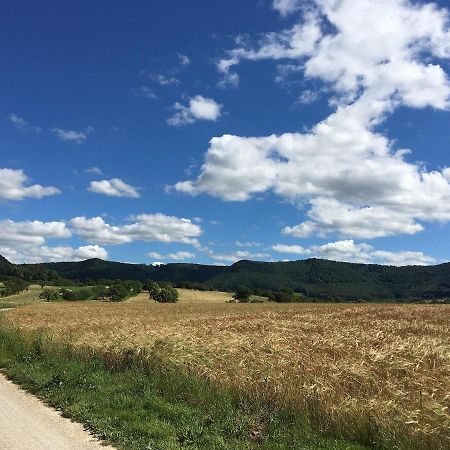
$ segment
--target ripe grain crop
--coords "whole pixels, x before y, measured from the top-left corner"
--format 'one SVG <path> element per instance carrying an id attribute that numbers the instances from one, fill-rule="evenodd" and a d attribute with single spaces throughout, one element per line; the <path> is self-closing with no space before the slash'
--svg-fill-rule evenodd
<path id="1" fill-rule="evenodd" d="M 190 289 L 182 289 L 178 288 L 177 290 L 179 294 L 179 303 L 223 303 L 228 302 L 233 300 L 232 294 L 230 293 L 214 291 L 202 291 Z M 143 292 L 127 300 L 127 302 L 132 303 L 148 303 L 149 299 L 149 295 L 148 292 Z"/>
<path id="2" fill-rule="evenodd" d="M 81 304 L 42 304 L 25 307 L 5 313 L 6 320 L 25 331 L 45 329 L 50 337 L 67 341 L 77 348 L 91 348 L 114 361 L 131 354 L 143 363 L 156 360 L 161 364 L 173 367 L 218 384 L 229 386 L 249 399 L 289 413 L 306 416 L 321 431 L 357 440 L 367 445 L 388 448 L 450 449 L 450 307 L 446 305 L 355 305 L 297 304 L 291 305 L 267 304 L 183 304 L 165 305 L 149 303 L 109 304 L 88 302 Z"/>

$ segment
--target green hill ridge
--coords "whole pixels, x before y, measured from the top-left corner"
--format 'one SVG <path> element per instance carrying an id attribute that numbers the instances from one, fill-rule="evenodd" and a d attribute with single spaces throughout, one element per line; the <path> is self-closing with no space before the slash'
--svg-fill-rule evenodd
<path id="1" fill-rule="evenodd" d="M 77 262 L 65 262 L 15 265 L 0 256 L 0 278 L 17 277 L 32 281 L 44 280 L 55 281 L 59 278 L 80 282 L 121 279 L 144 281 L 148 279 L 171 282 L 177 285 L 192 284 L 215 290 L 233 290 L 240 286 L 245 286 L 251 289 L 278 290 L 289 288 L 308 297 L 322 299 L 359 300 L 414 300 L 450 298 L 450 263 L 431 266 L 407 266 L 401 267 L 366 264 L 358 264 L 316 259 L 312 259 L 284 262 L 259 262 L 243 260 L 228 266 L 221 266 L 180 263 L 173 263 L 159 266 L 124 263 L 94 259 Z"/>

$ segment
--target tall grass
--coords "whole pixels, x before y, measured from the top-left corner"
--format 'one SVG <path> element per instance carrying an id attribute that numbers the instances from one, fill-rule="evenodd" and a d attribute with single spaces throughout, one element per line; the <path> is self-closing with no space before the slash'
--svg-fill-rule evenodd
<path id="1" fill-rule="evenodd" d="M 0 325 L 0 366 L 5 370 L 9 377 L 57 408 L 65 415 L 81 422 L 97 437 L 122 449 L 133 450 L 144 449 L 167 450 L 185 449 L 224 450 L 238 450 L 265 449 L 269 450 L 318 448 L 326 450 L 363 450 L 361 446 L 340 440 L 322 437 L 312 430 L 308 422 L 297 417 L 282 415 L 259 404 L 249 403 L 247 399 L 224 387 L 218 388 L 203 380 L 189 376 L 175 368 L 162 364 L 157 353 L 154 359 L 149 358 L 143 359 L 139 353 L 130 351 L 112 354 L 99 354 L 91 348 L 74 348 L 61 341 L 56 341 L 43 332 L 25 333 Z"/>
<path id="2" fill-rule="evenodd" d="M 92 303 L 81 305 L 39 305 L 5 313 L 8 320 L 26 330 L 35 330 L 44 327 L 56 339 L 69 338 L 71 347 L 96 354 L 112 369 L 128 361 L 145 370 L 159 367 L 206 381 L 213 386 L 225 387 L 249 404 L 256 404 L 289 417 L 304 417 L 319 431 L 359 442 L 370 447 L 412 449 L 450 449 L 449 393 L 450 389 L 450 307 L 446 305 L 194 305 L 163 305 L 143 304 L 101 305 Z"/>

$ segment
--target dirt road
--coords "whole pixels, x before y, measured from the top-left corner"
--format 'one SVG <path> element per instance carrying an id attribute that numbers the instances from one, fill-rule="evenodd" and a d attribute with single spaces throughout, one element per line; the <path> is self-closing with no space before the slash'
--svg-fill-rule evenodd
<path id="1" fill-rule="evenodd" d="M 88 433 L 84 430 L 82 425 L 72 422 L 68 419 L 62 417 L 54 410 L 48 407 L 36 398 L 20 389 L 0 374 L 0 450 L 101 450 L 113 450 L 112 447 L 103 446 Z"/>

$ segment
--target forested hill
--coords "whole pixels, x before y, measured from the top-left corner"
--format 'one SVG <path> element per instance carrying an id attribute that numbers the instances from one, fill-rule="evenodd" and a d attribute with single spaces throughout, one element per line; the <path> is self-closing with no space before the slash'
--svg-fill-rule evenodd
<path id="1" fill-rule="evenodd" d="M 63 278 L 84 282 L 91 280 L 133 279 L 143 281 L 150 279 L 157 281 L 169 281 L 177 285 L 200 283 L 203 287 L 219 290 L 233 290 L 240 285 L 253 289 L 280 290 L 286 288 L 290 288 L 307 296 L 317 298 L 388 300 L 450 298 L 450 263 L 433 266 L 413 266 L 401 267 L 347 263 L 316 259 L 311 259 L 287 262 L 266 262 L 240 261 L 228 267 L 180 263 L 155 266 L 140 264 L 130 264 L 93 259 L 79 262 L 51 263 L 15 266 L 3 259 L 0 263 L 0 275 L 3 267 L 7 271 L 17 270 L 25 277 L 41 277 L 48 273 L 51 278 L 56 274 Z"/>

